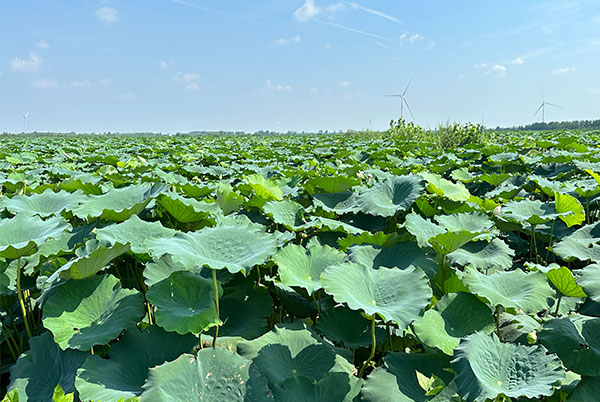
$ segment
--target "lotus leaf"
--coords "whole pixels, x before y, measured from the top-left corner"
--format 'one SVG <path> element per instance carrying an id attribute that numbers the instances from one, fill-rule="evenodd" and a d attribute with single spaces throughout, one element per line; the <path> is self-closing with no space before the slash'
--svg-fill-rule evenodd
<path id="1" fill-rule="evenodd" d="M 107 247 L 97 240 L 89 240 L 86 244 L 85 251 L 89 251 L 88 252 L 70 260 L 52 275 L 49 281 L 51 281 L 57 276 L 64 279 L 82 279 L 90 277 L 94 275 L 101 270 L 114 259 L 130 250 L 129 244 L 125 244 L 115 243 L 114 245 Z"/>
<path id="2" fill-rule="evenodd" d="M 582 261 L 590 260 L 596 262 L 600 262 L 600 222 L 590 225 L 586 225 L 567 236 L 563 238 L 557 243 L 553 245 L 553 251 L 559 256 L 564 259 L 569 260 L 576 258 Z"/>
<path id="3" fill-rule="evenodd" d="M 424 191 L 424 187 L 421 179 L 417 176 L 397 176 L 385 180 L 377 184 L 371 188 L 360 193 L 357 198 L 357 203 L 362 211 L 369 214 L 386 217 L 394 216 L 397 212 L 408 210 L 414 202 Z"/>
<path id="4" fill-rule="evenodd" d="M 0 219 L 0 257 L 14 259 L 34 253 L 36 246 L 51 238 L 58 238 L 65 230 L 70 230 L 71 226 L 63 219 L 59 217 L 54 217 L 44 220 L 36 216 L 32 216 L 21 213 L 10 219 Z"/>
<path id="5" fill-rule="evenodd" d="M 424 251 L 412 242 L 399 242 L 387 247 L 380 247 L 368 245 L 356 246 L 351 247 L 350 252 L 350 260 L 368 267 L 378 268 L 380 267 L 405 269 L 412 265 L 421 269 L 430 277 L 432 278 L 439 268 L 436 262 L 430 257 L 426 255 Z"/>
<path id="6" fill-rule="evenodd" d="M 73 193 L 69 193 L 62 190 L 55 193 L 50 188 L 39 194 L 33 194 L 29 196 L 20 195 L 4 200 L 0 202 L 0 209 L 6 208 L 9 211 L 15 213 L 25 213 L 31 215 L 38 215 L 43 218 L 59 214 L 66 210 L 69 211 L 75 208 L 84 201 L 86 197 L 80 190 Z"/>
<path id="7" fill-rule="evenodd" d="M 175 193 L 165 193 L 158 197 L 156 202 L 174 218 L 179 222 L 186 223 L 191 223 L 200 221 L 206 219 L 219 211 L 219 207 L 217 204 L 198 201 L 190 198 L 183 197 Z"/>
<path id="8" fill-rule="evenodd" d="M 127 220 L 118 224 L 113 224 L 97 230 L 96 234 L 96 238 L 101 241 L 105 241 L 114 244 L 119 243 L 124 244 L 129 243 L 131 247 L 131 252 L 138 254 L 148 254 L 148 250 L 145 246 L 145 240 L 152 238 L 169 238 L 174 236 L 176 231 L 172 229 L 163 227 L 160 222 L 148 222 L 141 220 L 137 215 L 133 215 Z"/>
<path id="9" fill-rule="evenodd" d="M 555 208 L 557 213 L 562 215 L 558 217 L 569 227 L 583 223 L 585 220 L 585 212 L 584 208 L 576 198 L 570 195 L 557 192 L 554 193 L 555 199 Z"/>
<path id="10" fill-rule="evenodd" d="M 354 213 L 360 210 L 360 207 L 357 202 L 357 194 L 351 191 L 344 191 L 346 192 L 334 193 L 319 193 L 313 195 L 314 205 L 320 207 L 324 210 L 330 212 L 334 212 L 338 214 Z"/>
<path id="11" fill-rule="evenodd" d="M 279 402 L 346 402 L 353 401 L 360 391 L 361 380 L 345 373 L 340 373 L 334 372 L 317 381 L 312 380 L 308 377 L 300 375 L 293 376 L 284 381 L 280 387 L 275 387 L 273 391 L 275 400 Z"/>
<path id="12" fill-rule="evenodd" d="M 271 201 L 264 204 L 263 210 L 274 222 L 283 225 L 287 230 L 297 231 L 302 229 L 302 225 L 305 223 L 303 218 L 305 211 L 301 204 L 291 200 L 283 200 L 281 201 Z"/>
<path id="13" fill-rule="evenodd" d="M 481 241 L 473 241 L 466 244 L 448 254 L 448 258 L 452 263 L 465 266 L 468 265 L 480 270 L 485 270 L 496 267 L 503 269 L 507 269 L 511 267 L 513 262 L 512 258 L 516 254 L 505 242 L 498 238 L 494 238 L 491 242 Z"/>
<path id="14" fill-rule="evenodd" d="M 428 183 L 427 189 L 436 195 L 441 196 L 453 201 L 466 201 L 470 198 L 470 193 L 463 183 L 455 183 L 443 178 L 439 175 L 434 173 L 421 172 L 420 174 Z"/>
<path id="15" fill-rule="evenodd" d="M 596 302 L 600 302 L 600 264 L 591 264 L 582 269 L 580 277 L 577 282 L 583 289 L 590 299 Z"/>

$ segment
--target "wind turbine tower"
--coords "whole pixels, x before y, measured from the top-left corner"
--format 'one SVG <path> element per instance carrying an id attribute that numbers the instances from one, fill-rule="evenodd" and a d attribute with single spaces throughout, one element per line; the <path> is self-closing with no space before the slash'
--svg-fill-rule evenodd
<path id="1" fill-rule="evenodd" d="M 23 114 L 22 115 L 22 116 L 24 120 L 25 130 L 27 130 L 29 129 L 28 118 L 29 113 L 27 112 Z"/>
<path id="2" fill-rule="evenodd" d="M 545 121 L 545 110 L 546 106 L 552 106 L 557 108 L 561 108 L 561 106 L 548 102 L 545 101 L 544 93 L 542 87 L 542 101 L 540 105 L 534 114 L 533 117 L 535 117 L 540 111 L 541 109 L 542 123 L 546 122 Z"/>
<path id="3" fill-rule="evenodd" d="M 401 101 L 401 118 L 403 118 L 403 111 L 405 104 L 411 116 L 414 122 L 415 118 L 406 99 L 406 94 L 414 78 L 414 73 L 402 94 L 395 94 L 387 95 L 385 96 L 392 97 L 399 97 Z"/>

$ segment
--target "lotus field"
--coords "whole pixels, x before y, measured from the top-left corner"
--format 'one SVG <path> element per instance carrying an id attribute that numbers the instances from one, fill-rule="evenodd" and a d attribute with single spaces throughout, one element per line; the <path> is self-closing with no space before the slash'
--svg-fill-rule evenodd
<path id="1" fill-rule="evenodd" d="M 352 135 L 203 137 L 119 137 L 115 136 L 3 137 L 0 149 L 0 296 L 2 391 L 5 401 L 308 401 L 567 401 L 600 401 L 600 132 L 501 133 L 493 142 L 447 149 L 392 138 L 372 139 Z"/>

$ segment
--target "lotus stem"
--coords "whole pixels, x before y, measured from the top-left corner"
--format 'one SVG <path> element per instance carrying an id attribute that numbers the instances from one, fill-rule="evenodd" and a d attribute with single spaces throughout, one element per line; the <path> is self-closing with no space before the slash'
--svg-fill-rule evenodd
<path id="1" fill-rule="evenodd" d="M 359 372 L 359 378 L 362 378 L 364 372 L 366 368 L 372 360 L 375 354 L 376 345 L 375 328 L 375 316 L 374 314 L 371 318 L 371 331 L 372 345 L 370 355 L 361 368 Z"/>
<path id="2" fill-rule="evenodd" d="M 16 279 L 17 291 L 17 295 L 22 312 L 25 326 L 28 337 L 32 339 L 32 333 L 28 321 L 27 312 L 25 306 L 22 292 L 21 287 L 21 259 L 20 256 L 17 260 L 17 272 Z"/>
<path id="3" fill-rule="evenodd" d="M 538 255 L 537 242 L 535 236 L 535 225 L 532 225 L 532 241 L 533 241 L 535 257 L 536 263 L 538 263 Z"/>
<path id="4" fill-rule="evenodd" d="M 214 299 L 217 316 L 219 318 L 220 314 L 219 309 L 219 298 L 217 282 L 216 274 L 216 270 L 212 269 L 212 277 L 214 293 Z M 215 334 L 213 338 L 212 347 L 215 348 L 219 330 L 219 326 L 218 324 L 215 328 Z"/>
<path id="5" fill-rule="evenodd" d="M 554 227 L 556 220 L 557 219 L 554 219 L 551 226 L 550 239 L 545 258 L 546 265 L 548 263 L 549 253 L 553 243 L 553 235 Z"/>
<path id="6" fill-rule="evenodd" d="M 559 312 L 560 302 L 561 304 L 562 297 L 562 295 L 563 297 L 562 292 L 559 296 L 556 307 L 554 315 L 557 317 Z"/>
<path id="7" fill-rule="evenodd" d="M 389 350 L 389 351 L 393 351 L 392 342 L 392 332 L 391 327 L 388 321 L 386 324 L 386 329 L 388 334 Z"/>
<path id="8" fill-rule="evenodd" d="M 6 333 L 6 330 L 2 330 L 3 334 L 10 351 L 11 355 L 16 362 L 18 358 Z M 14 340 L 13 341 L 14 343 Z M 15 345 L 16 347 L 16 344 Z"/>
<path id="9" fill-rule="evenodd" d="M 500 331 L 500 307 L 499 303 L 496 307 L 496 331 L 499 341 L 502 341 L 502 339 Z"/>

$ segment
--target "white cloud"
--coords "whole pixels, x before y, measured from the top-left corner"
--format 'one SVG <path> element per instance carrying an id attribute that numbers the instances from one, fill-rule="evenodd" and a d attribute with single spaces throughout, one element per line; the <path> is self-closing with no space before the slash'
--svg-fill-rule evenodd
<path id="1" fill-rule="evenodd" d="M 291 85 L 273 84 L 272 80 L 268 80 L 266 81 L 265 82 L 266 88 L 269 90 L 280 92 L 290 92 L 293 90 L 292 89 Z"/>
<path id="2" fill-rule="evenodd" d="M 552 71 L 552 74 L 555 75 L 559 75 L 571 72 L 575 72 L 576 70 L 576 68 L 571 66 L 572 67 L 565 67 L 556 69 Z"/>
<path id="3" fill-rule="evenodd" d="M 341 2 L 339 2 L 326 6 L 324 10 L 330 13 L 334 13 L 338 11 L 344 10 L 346 8 L 345 4 Z"/>
<path id="4" fill-rule="evenodd" d="M 50 45 L 47 41 L 43 40 L 41 40 L 34 45 L 35 47 L 43 49 L 51 47 L 50 46 Z"/>
<path id="5" fill-rule="evenodd" d="M 109 7 L 100 7 L 102 8 L 97 9 L 95 13 L 95 14 L 103 23 L 108 24 L 113 23 L 118 21 L 117 13 L 115 8 Z"/>
<path id="6" fill-rule="evenodd" d="M 482 75 L 485 76 L 492 75 L 498 77 L 505 77 L 507 73 L 507 68 L 502 65 L 496 64 L 492 66 L 491 66 L 489 70 L 485 73 Z"/>
<path id="7" fill-rule="evenodd" d="M 118 95 L 117 96 L 118 99 L 131 100 L 135 100 L 138 98 L 136 94 L 134 92 L 130 91 L 127 92 L 123 93 L 122 93 Z"/>
<path id="8" fill-rule="evenodd" d="M 353 84 L 349 81 L 341 81 L 336 84 L 340 87 L 349 87 Z"/>
<path id="9" fill-rule="evenodd" d="M 511 64 L 515 65 L 519 65 L 524 64 L 526 60 L 540 56 L 551 51 L 555 49 L 554 47 L 547 47 L 543 48 L 540 48 L 524 54 L 516 58 L 511 61 Z"/>
<path id="10" fill-rule="evenodd" d="M 174 61 L 172 60 L 165 60 L 161 59 L 159 62 L 159 67 L 162 69 L 168 69 L 170 66 L 174 64 Z"/>
<path id="11" fill-rule="evenodd" d="M 91 81 L 87 80 L 81 80 L 79 81 L 72 81 L 70 84 L 71 86 L 76 87 L 89 87 L 92 85 Z"/>
<path id="12" fill-rule="evenodd" d="M 102 86 L 107 86 L 111 84 L 112 82 L 113 81 L 109 78 L 103 78 L 98 81 L 98 83 Z"/>
<path id="13" fill-rule="evenodd" d="M 319 88 L 314 87 L 312 88 L 311 88 L 307 91 L 310 93 L 318 93 L 320 92 Z"/>
<path id="14" fill-rule="evenodd" d="M 54 78 L 49 78 L 51 79 L 42 79 L 35 81 L 32 85 L 36 88 L 46 89 L 47 88 L 55 88 L 59 86 L 59 85 L 58 81 Z"/>
<path id="15" fill-rule="evenodd" d="M 201 79 L 201 75 L 194 73 L 184 73 L 178 72 L 172 78 L 174 82 L 180 83 L 184 84 L 185 88 L 189 90 L 195 90 L 199 89 L 198 81 Z"/>
<path id="16" fill-rule="evenodd" d="M 10 62 L 13 72 L 30 72 L 37 71 L 39 67 L 43 64 L 43 60 L 37 53 L 32 51 L 28 53 L 28 59 L 23 59 L 16 57 Z"/>
<path id="17" fill-rule="evenodd" d="M 301 36 L 297 34 L 289 38 L 280 38 L 274 41 L 274 45 L 279 46 L 284 46 L 288 45 L 292 43 L 299 43 L 301 40 Z"/>
<path id="18" fill-rule="evenodd" d="M 368 13 L 377 16 L 397 23 L 401 23 L 401 21 L 394 17 L 385 13 L 359 5 L 358 3 L 352 2 L 343 2 L 348 5 L 353 9 L 357 9 Z"/>
<path id="19" fill-rule="evenodd" d="M 294 12 L 294 17 L 297 21 L 302 22 L 306 22 L 315 17 L 321 12 L 321 8 L 315 5 L 314 0 L 306 0 L 304 4 Z"/>
<path id="20" fill-rule="evenodd" d="M 519 57 L 515 58 L 515 59 L 511 61 L 511 64 L 515 65 L 519 65 L 524 64 L 524 62 L 523 58 Z"/>
<path id="21" fill-rule="evenodd" d="M 405 32 L 398 37 L 400 40 L 401 44 L 407 43 L 411 45 L 413 45 L 418 42 L 425 40 L 425 38 L 421 35 L 417 33 L 415 33 Z M 432 41 L 433 42 L 430 42 L 429 46 L 434 47 L 432 46 L 436 43 Z"/>

